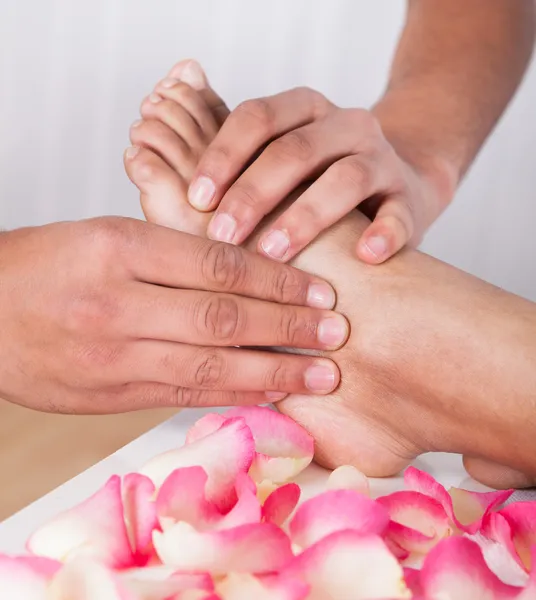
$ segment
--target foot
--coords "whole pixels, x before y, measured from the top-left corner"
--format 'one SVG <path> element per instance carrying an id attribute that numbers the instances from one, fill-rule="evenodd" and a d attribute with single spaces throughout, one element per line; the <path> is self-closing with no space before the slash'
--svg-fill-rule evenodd
<path id="1" fill-rule="evenodd" d="M 126 172 L 131 180 L 139 189 L 142 209 L 148 221 L 198 235 L 205 235 L 210 215 L 193 209 L 187 202 L 187 190 L 199 158 L 215 136 L 228 112 L 224 103 L 209 85 L 205 74 L 198 63 L 192 60 L 186 60 L 175 65 L 166 78 L 157 83 L 152 93 L 143 100 L 141 107 L 141 119 L 132 124 L 130 131 L 130 140 L 133 145 L 125 151 L 124 160 Z"/>
<path id="2" fill-rule="evenodd" d="M 462 274 L 417 252 L 407 250 L 381 267 L 369 267 L 353 257 L 353 239 L 368 223 L 367 218 L 355 211 L 315 241 L 293 261 L 293 265 L 329 280 L 338 292 L 337 310 L 346 315 L 353 328 L 349 342 L 332 356 L 341 369 L 342 383 L 335 393 L 327 397 L 291 396 L 278 403 L 279 409 L 303 425 L 315 437 L 317 462 L 330 468 L 350 463 L 370 476 L 388 476 L 397 473 L 424 451 L 460 452 L 476 457 L 475 448 L 486 448 L 487 439 L 494 430 L 493 409 L 462 406 L 456 397 L 457 391 L 443 371 L 432 372 L 429 361 L 430 353 L 442 353 L 445 361 L 463 363 L 463 340 L 470 338 L 471 324 L 458 315 L 467 313 L 465 299 L 458 291 L 468 285 Z M 126 152 L 125 165 L 130 178 L 140 190 L 142 207 L 149 221 L 198 235 L 205 235 L 211 215 L 193 210 L 186 200 L 187 187 L 200 155 L 213 137 L 226 114 L 224 104 L 208 85 L 206 78 L 195 62 L 196 79 L 185 84 L 184 61 L 173 68 L 168 78 L 156 86 L 155 93 L 142 103 L 142 121 L 130 130 L 133 147 Z M 464 463 L 470 475 L 492 487 L 522 487 L 532 485 L 534 481 L 519 471 L 500 466 L 493 459 L 471 458 L 467 456 Z M 450 319 L 452 312 L 456 316 L 438 348 L 435 324 L 438 313 Z M 277 214 L 272 214 L 249 243 L 254 250 L 257 239 Z M 489 424 L 484 418 L 477 430 L 471 427 L 476 415 L 491 415 Z M 463 371 L 458 378 L 469 394 L 474 381 L 464 381 Z M 444 391 L 441 403 L 431 402 L 439 389 Z"/>

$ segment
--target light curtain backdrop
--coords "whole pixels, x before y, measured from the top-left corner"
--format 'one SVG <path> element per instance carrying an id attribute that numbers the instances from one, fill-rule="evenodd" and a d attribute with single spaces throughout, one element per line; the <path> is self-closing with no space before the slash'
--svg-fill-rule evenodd
<path id="1" fill-rule="evenodd" d="M 90 0 L 0 0 L 0 226 L 7 228 L 107 214 L 141 216 L 136 192 L 122 171 L 122 153 L 128 142 L 127 134 L 130 123 L 137 118 L 139 103 L 176 60 L 195 56 L 205 67 L 214 85 L 233 107 L 244 98 L 274 93 L 300 84 L 315 87 L 339 105 L 368 107 L 377 98 L 385 85 L 389 63 L 404 18 L 405 0 Z M 509 290 L 536 300 L 536 152 L 536 71 L 533 67 L 510 109 L 481 154 L 452 207 L 431 230 L 422 249 Z"/>

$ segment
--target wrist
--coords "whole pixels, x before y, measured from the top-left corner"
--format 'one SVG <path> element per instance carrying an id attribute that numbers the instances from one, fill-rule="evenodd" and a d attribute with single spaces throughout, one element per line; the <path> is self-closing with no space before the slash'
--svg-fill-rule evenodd
<path id="1" fill-rule="evenodd" d="M 464 169 L 463 165 L 454 152 L 442 144 L 444 136 L 434 136 L 434 127 L 428 127 L 423 123 L 421 115 L 412 115 L 407 108 L 410 103 L 404 98 L 398 98 L 396 94 L 392 92 L 385 95 L 371 110 L 381 126 L 384 137 L 391 145 L 399 157 L 430 185 L 435 196 L 438 200 L 438 207 L 440 212 L 450 204 L 461 181 Z"/>

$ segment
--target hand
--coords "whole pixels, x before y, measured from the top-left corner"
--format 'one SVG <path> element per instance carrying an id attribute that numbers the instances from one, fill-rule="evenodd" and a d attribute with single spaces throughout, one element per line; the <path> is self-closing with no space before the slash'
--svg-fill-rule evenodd
<path id="1" fill-rule="evenodd" d="M 384 137 L 380 123 L 370 111 L 338 108 L 317 92 L 302 87 L 267 98 L 246 101 L 231 113 L 199 162 L 189 192 L 189 202 L 200 211 L 216 211 L 208 227 L 208 237 L 239 245 L 252 233 L 259 222 L 304 181 L 318 178 L 273 225 L 259 240 L 258 251 L 274 259 L 288 261 L 327 228 L 359 205 L 374 219 L 357 244 L 357 255 L 367 263 L 382 263 L 406 244 L 418 245 L 426 229 L 437 218 L 453 193 L 442 177 L 404 159 Z"/>
<path id="2" fill-rule="evenodd" d="M 156 406 L 186 406 L 260 403 L 295 391 L 326 393 L 338 386 L 339 371 L 331 360 L 240 349 L 233 346 L 281 346 L 316 348 L 339 347 L 349 335 L 346 319 L 324 308 L 331 308 L 336 300 L 332 288 L 322 280 L 240 249 L 131 219 L 105 218 L 17 230 L 0 234 L 0 397 L 40 410 L 90 413 L 117 412 Z"/>

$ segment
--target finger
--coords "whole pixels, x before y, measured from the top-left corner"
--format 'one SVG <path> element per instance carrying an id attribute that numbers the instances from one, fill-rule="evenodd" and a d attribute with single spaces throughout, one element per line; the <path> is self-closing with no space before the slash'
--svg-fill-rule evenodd
<path id="1" fill-rule="evenodd" d="M 247 391 L 325 394 L 332 392 L 338 385 L 340 378 L 338 368 L 331 360 L 308 356 L 299 356 L 285 353 L 263 352 L 234 348 L 220 348 L 197 346 L 150 340 L 141 340 L 131 344 L 115 362 L 109 374 L 113 381 L 152 381 L 180 387 L 218 391 Z"/>
<path id="2" fill-rule="evenodd" d="M 380 264 L 398 252 L 413 237 L 414 225 L 412 212 L 406 198 L 401 194 L 388 197 L 383 201 L 372 224 L 365 230 L 357 245 L 357 254 L 360 259 L 369 264 Z"/>
<path id="3" fill-rule="evenodd" d="M 134 283 L 125 295 L 132 300 L 123 306 L 118 326 L 129 335 L 136 338 L 164 340 L 191 344 L 213 346 L 236 346 L 281 347 L 334 350 L 342 346 L 348 338 L 349 326 L 345 318 L 337 313 L 311 308 L 283 305 L 227 294 L 187 290 L 178 290 Z"/>
<path id="4" fill-rule="evenodd" d="M 164 123 L 182 139 L 199 156 L 204 152 L 207 144 L 204 135 L 199 126 L 185 108 L 172 100 L 169 100 L 153 91 L 142 103 L 140 113 L 144 119 L 155 119 Z"/>
<path id="5" fill-rule="evenodd" d="M 395 183 L 395 178 L 389 164 L 380 158 L 376 159 L 364 154 L 345 158 L 335 163 L 290 206 L 270 227 L 258 241 L 258 251 L 276 260 L 286 261 L 291 259 L 323 231 L 338 221 L 365 199 L 380 191 L 389 190 Z"/>
<path id="6" fill-rule="evenodd" d="M 131 125 L 130 132 L 130 141 L 135 146 L 146 148 L 153 151 L 165 161 L 172 169 L 178 173 L 181 178 L 186 184 L 190 181 L 196 166 L 197 160 L 188 146 L 170 127 L 159 121 L 155 120 L 138 120 Z"/>
<path id="7" fill-rule="evenodd" d="M 207 77 L 204 71 L 197 61 L 191 59 L 187 59 L 176 64 L 169 72 L 169 77 L 178 79 L 186 83 L 199 92 L 202 98 L 214 116 L 219 126 L 225 121 L 228 116 L 230 111 L 223 100 L 210 85 Z"/>
<path id="8" fill-rule="evenodd" d="M 246 392 L 194 389 L 153 382 L 136 382 L 108 387 L 91 394 L 87 393 L 77 402 L 76 409 L 77 414 L 105 414 L 120 413 L 166 407 L 173 408 L 193 408 L 244 405 L 254 405 L 266 403 L 266 395 L 262 392 Z"/>
<path id="9" fill-rule="evenodd" d="M 289 266 L 279 264 L 241 248 L 185 234 L 166 228 L 155 227 L 142 222 L 133 222 L 128 240 L 129 252 L 123 258 L 134 277 L 140 281 L 177 288 L 224 292 L 285 304 L 303 305 L 330 310 L 335 304 L 335 292 L 329 284 L 314 276 Z"/>
<path id="10" fill-rule="evenodd" d="M 183 107 L 194 120 L 202 132 L 207 143 L 213 140 L 219 129 L 219 126 L 213 113 L 202 97 L 200 93 L 185 83 L 173 78 L 166 78 L 156 85 L 155 92 L 165 98 L 174 102 Z"/>
<path id="11" fill-rule="evenodd" d="M 305 88 L 299 88 L 266 98 L 247 101 L 241 104 L 230 114 L 216 137 L 200 160 L 195 178 L 189 190 L 189 199 L 193 206 L 199 210 L 213 210 L 217 205 L 231 184 L 262 146 L 283 134 L 311 122 L 327 109 L 329 103 L 319 94 Z"/>
<path id="12" fill-rule="evenodd" d="M 175 229 L 196 235 L 203 235 L 207 226 L 206 216 L 192 208 L 186 201 L 186 185 L 176 171 L 172 168 L 160 157 L 150 150 L 134 146 L 126 150 L 124 154 L 124 162 L 126 173 L 139 190 L 142 209 L 147 220 L 163 227 Z M 133 256 L 131 260 L 137 260 Z"/>

